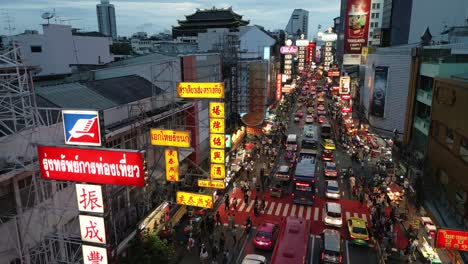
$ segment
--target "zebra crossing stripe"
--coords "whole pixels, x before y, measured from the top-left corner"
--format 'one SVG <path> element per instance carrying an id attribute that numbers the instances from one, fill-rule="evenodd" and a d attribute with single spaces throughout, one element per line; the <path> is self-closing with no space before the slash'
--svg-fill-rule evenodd
<path id="1" fill-rule="evenodd" d="M 295 216 L 296 207 L 295 203 L 292 207 L 291 211 L 289 215 L 291 216 Z"/>
<path id="2" fill-rule="evenodd" d="M 299 206 L 299 208 L 298 217 L 302 217 L 304 206 Z"/>
<path id="3" fill-rule="evenodd" d="M 283 212 L 283 217 L 287 216 L 289 207 L 289 204 L 285 204 L 285 206 Z"/>
<path id="4" fill-rule="evenodd" d="M 346 212 L 346 218 L 347 220 L 351 218 L 350 213 L 351 212 Z"/>
<path id="5" fill-rule="evenodd" d="M 275 204 L 275 202 L 272 202 L 270 205 L 269 209 L 267 214 L 270 215 L 272 214 Z"/>
<path id="6" fill-rule="evenodd" d="M 362 219 L 364 219 L 367 223 L 367 219 L 366 214 L 363 213 L 362 215 Z"/>
<path id="7" fill-rule="evenodd" d="M 317 207 L 315 207 L 314 212 L 314 221 L 318 221 L 319 212 L 319 208 Z"/>
<path id="8" fill-rule="evenodd" d="M 275 212 L 275 216 L 278 216 L 280 214 L 282 206 L 282 203 L 278 203 L 278 204 L 277 208 Z"/>
<path id="9" fill-rule="evenodd" d="M 263 209 L 264 214 L 265 213 L 268 207 L 269 203 L 270 202 L 265 201 L 265 205 Z"/>
<path id="10" fill-rule="evenodd" d="M 242 202 L 241 206 L 238 208 L 238 210 L 239 212 L 243 210 L 246 204 Z"/>
<path id="11" fill-rule="evenodd" d="M 251 209 L 254 203 L 253 199 L 252 202 L 251 200 L 246 210 L 246 212 L 250 212 Z"/>
<path id="12" fill-rule="evenodd" d="M 308 220 L 310 220 L 311 214 L 311 207 L 307 207 L 306 218 Z"/>
<path id="13" fill-rule="evenodd" d="M 355 212 L 354 214 L 353 212 L 353 217 L 355 218 L 359 218 L 359 214 Z"/>
<path id="14" fill-rule="evenodd" d="M 243 199 L 237 199 L 237 210 L 240 211 L 239 206 L 242 202 L 243 205 Z"/>

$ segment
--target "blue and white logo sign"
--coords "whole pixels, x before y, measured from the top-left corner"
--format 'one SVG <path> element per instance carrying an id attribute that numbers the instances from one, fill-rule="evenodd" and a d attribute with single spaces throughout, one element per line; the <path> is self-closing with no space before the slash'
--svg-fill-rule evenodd
<path id="1" fill-rule="evenodd" d="M 72 110 L 63 110 L 62 113 L 64 129 L 65 140 L 65 144 L 74 145 L 101 146 L 101 137 L 99 119 L 99 111 Z"/>

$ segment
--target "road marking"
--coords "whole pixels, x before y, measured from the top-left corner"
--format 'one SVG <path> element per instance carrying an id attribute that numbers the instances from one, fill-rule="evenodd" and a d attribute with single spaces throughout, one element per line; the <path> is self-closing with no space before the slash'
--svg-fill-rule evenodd
<path id="1" fill-rule="evenodd" d="M 311 207 L 307 207 L 306 218 L 306 220 L 310 220 L 311 212 Z"/>
<path id="2" fill-rule="evenodd" d="M 315 207 L 314 214 L 314 221 L 318 221 L 319 212 L 319 208 L 317 207 Z"/>
<path id="3" fill-rule="evenodd" d="M 285 204 L 284 210 L 283 213 L 283 217 L 284 217 L 288 214 L 289 204 Z"/>
<path id="4" fill-rule="evenodd" d="M 237 205 L 238 207 L 241 203 L 243 204 L 242 200 L 243 202 L 243 199 L 237 199 Z M 239 207 L 237 209 L 238 211 L 242 211 L 239 209 Z"/>
<path id="5" fill-rule="evenodd" d="M 351 264 L 349 254 L 348 242 L 346 239 L 346 252 L 347 260 L 347 264 Z"/>
<path id="6" fill-rule="evenodd" d="M 238 210 L 238 211 L 242 211 L 244 208 L 246 204 L 244 203 L 242 203 Z"/>
<path id="7" fill-rule="evenodd" d="M 230 205 L 234 204 L 233 203 L 234 198 L 230 198 Z"/>
<path id="8" fill-rule="evenodd" d="M 270 215 L 272 214 L 275 204 L 275 202 L 272 202 L 270 205 L 270 207 L 267 214 Z"/>
<path id="9" fill-rule="evenodd" d="M 252 201 L 250 201 L 249 205 L 246 210 L 246 212 L 250 212 L 251 209 L 254 203 L 253 199 Z"/>
<path id="10" fill-rule="evenodd" d="M 342 193 L 343 197 L 345 194 L 344 190 Z"/>
<path id="11" fill-rule="evenodd" d="M 299 206 L 299 208 L 298 217 L 302 217 L 304 206 Z"/>
<path id="12" fill-rule="evenodd" d="M 291 216 L 295 216 L 296 206 L 295 204 L 294 204 L 291 209 L 291 211 L 289 215 Z"/>
<path id="13" fill-rule="evenodd" d="M 311 250 L 310 259 L 309 263 L 313 263 L 314 256 L 314 252 L 315 250 L 314 251 L 315 241 L 315 236 L 311 235 L 310 236 L 312 239 Z"/>
<path id="14" fill-rule="evenodd" d="M 359 218 L 359 214 L 355 212 L 354 214 L 353 212 L 353 217 L 355 218 Z"/>
<path id="15" fill-rule="evenodd" d="M 346 218 L 347 220 L 351 218 L 350 213 L 351 212 L 346 212 Z"/>
<path id="16" fill-rule="evenodd" d="M 282 203 L 278 203 L 278 204 L 277 208 L 275 212 L 275 216 L 278 216 L 281 211 L 282 205 Z"/>
<path id="17" fill-rule="evenodd" d="M 363 213 L 362 215 L 362 219 L 364 219 L 367 223 L 367 219 L 366 214 Z"/>

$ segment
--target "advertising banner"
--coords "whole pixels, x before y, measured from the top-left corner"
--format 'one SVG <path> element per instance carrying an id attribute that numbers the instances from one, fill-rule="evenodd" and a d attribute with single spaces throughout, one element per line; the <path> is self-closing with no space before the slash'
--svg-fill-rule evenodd
<path id="1" fill-rule="evenodd" d="M 210 148 L 219 149 L 224 149 L 225 147 L 225 139 L 224 134 L 210 134 Z"/>
<path id="2" fill-rule="evenodd" d="M 210 152 L 210 157 L 211 163 L 224 164 L 225 160 L 225 153 L 224 149 L 211 149 Z"/>
<path id="3" fill-rule="evenodd" d="M 225 122 L 224 118 L 210 118 L 209 123 L 209 129 L 210 133 L 224 133 L 225 131 Z"/>
<path id="4" fill-rule="evenodd" d="M 198 182 L 198 186 L 201 187 L 213 188 L 220 189 L 225 189 L 225 185 L 224 181 L 205 180 L 203 180 L 199 179 Z"/>
<path id="5" fill-rule="evenodd" d="M 200 207 L 205 208 L 212 208 L 213 206 L 213 199 L 211 195 L 207 195 L 195 193 L 184 192 L 178 191 L 176 194 L 176 200 L 177 204 L 184 205 Z"/>
<path id="6" fill-rule="evenodd" d="M 210 108 L 209 117 L 212 118 L 225 118 L 225 106 L 224 102 L 209 102 L 209 110 Z"/>
<path id="7" fill-rule="evenodd" d="M 282 85 L 282 78 L 281 73 L 278 73 L 276 79 L 276 101 L 280 101 L 282 98 L 282 89 L 281 91 Z"/>
<path id="8" fill-rule="evenodd" d="M 180 98 L 207 98 L 220 99 L 224 98 L 224 84 L 221 82 L 205 83 L 183 82 L 179 82 L 177 88 L 177 93 Z"/>
<path id="9" fill-rule="evenodd" d="M 230 134 L 226 134 L 225 137 L 225 144 L 226 148 L 231 148 L 232 146 L 232 136 Z"/>
<path id="10" fill-rule="evenodd" d="M 445 248 L 449 249 L 456 250 L 468 251 L 468 231 L 460 230 L 444 229 L 440 228 L 437 230 L 436 241 L 436 247 L 439 248 Z"/>
<path id="11" fill-rule="evenodd" d="M 101 146 L 101 133 L 99 115 L 99 111 L 73 110 L 62 110 L 63 127 L 64 129 L 65 144 L 70 145 Z"/>
<path id="12" fill-rule="evenodd" d="M 376 66 L 374 76 L 374 84 L 372 89 L 370 107 L 370 114 L 374 116 L 380 117 L 384 117 L 385 107 L 386 94 L 388 74 L 388 67 Z"/>
<path id="13" fill-rule="evenodd" d="M 37 146 L 41 177 L 47 179 L 105 184 L 111 184 L 131 186 L 144 186 L 143 153 L 138 151 L 126 150 L 100 149 L 91 149 L 67 147 L 45 146 Z"/>
<path id="14" fill-rule="evenodd" d="M 166 180 L 168 181 L 175 182 L 179 181 L 179 167 L 178 152 L 177 150 L 165 149 L 165 158 L 166 176 Z"/>
<path id="15" fill-rule="evenodd" d="M 83 244 L 82 247 L 83 263 L 86 264 L 106 264 L 108 263 L 107 254 L 107 250 L 105 247 L 101 247 L 91 246 Z"/>
<path id="16" fill-rule="evenodd" d="M 103 217 L 99 217 L 84 215 L 79 215 L 79 219 L 80 231 L 82 241 L 100 244 L 106 244 L 106 236 L 104 219 Z"/>
<path id="17" fill-rule="evenodd" d="M 350 92 L 350 77 L 348 76 L 342 76 L 341 78 L 340 76 L 339 89 L 339 94 L 349 94 Z"/>
<path id="18" fill-rule="evenodd" d="M 99 213 L 104 213 L 104 206 L 102 194 L 102 189 L 100 185 L 80 184 L 75 184 L 78 204 L 78 208 L 80 212 Z"/>
<path id="19" fill-rule="evenodd" d="M 298 51 L 298 47 L 296 46 L 282 46 L 280 49 L 280 53 L 283 54 L 296 54 Z"/>
<path id="20" fill-rule="evenodd" d="M 316 46 L 315 42 L 309 42 L 308 46 L 307 47 L 307 54 L 306 61 L 307 63 L 312 62 L 314 62 L 314 57 Z"/>
<path id="21" fill-rule="evenodd" d="M 175 147 L 190 148 L 190 131 L 169 130 L 152 128 L 150 131 L 151 141 L 151 145 L 162 146 Z"/>
<path id="22" fill-rule="evenodd" d="M 370 15 L 370 8 L 371 0 L 348 0 L 347 5 L 346 11 L 345 28 L 345 43 L 344 54 L 361 54 L 362 47 L 366 47 L 368 42 L 369 25 Z"/>
<path id="23" fill-rule="evenodd" d="M 223 164 L 211 164 L 210 173 L 211 178 L 214 179 L 224 179 L 226 174 L 225 171 L 225 165 Z"/>

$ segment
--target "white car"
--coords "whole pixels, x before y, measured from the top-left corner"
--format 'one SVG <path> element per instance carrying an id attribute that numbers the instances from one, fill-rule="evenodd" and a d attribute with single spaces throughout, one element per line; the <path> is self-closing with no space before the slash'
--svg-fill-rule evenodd
<path id="1" fill-rule="evenodd" d="M 266 264 L 266 257 L 265 257 L 261 255 L 253 254 L 249 254 L 245 256 L 241 264 Z"/>
<path id="2" fill-rule="evenodd" d="M 341 205 L 337 203 L 332 202 L 328 202 L 325 204 L 323 218 L 324 216 L 324 224 L 330 226 L 341 227 L 343 224 L 342 214 Z"/>
<path id="3" fill-rule="evenodd" d="M 340 191 L 338 181 L 332 180 L 328 180 L 330 181 L 326 181 L 326 187 L 325 194 L 327 198 L 336 199 L 340 199 Z"/>
<path id="4" fill-rule="evenodd" d="M 294 122 L 299 122 L 300 120 L 300 118 L 296 116 L 295 118 L 294 116 Z"/>
<path id="5" fill-rule="evenodd" d="M 314 119 L 312 115 L 307 115 L 306 118 L 305 123 L 313 123 L 314 121 Z"/>

